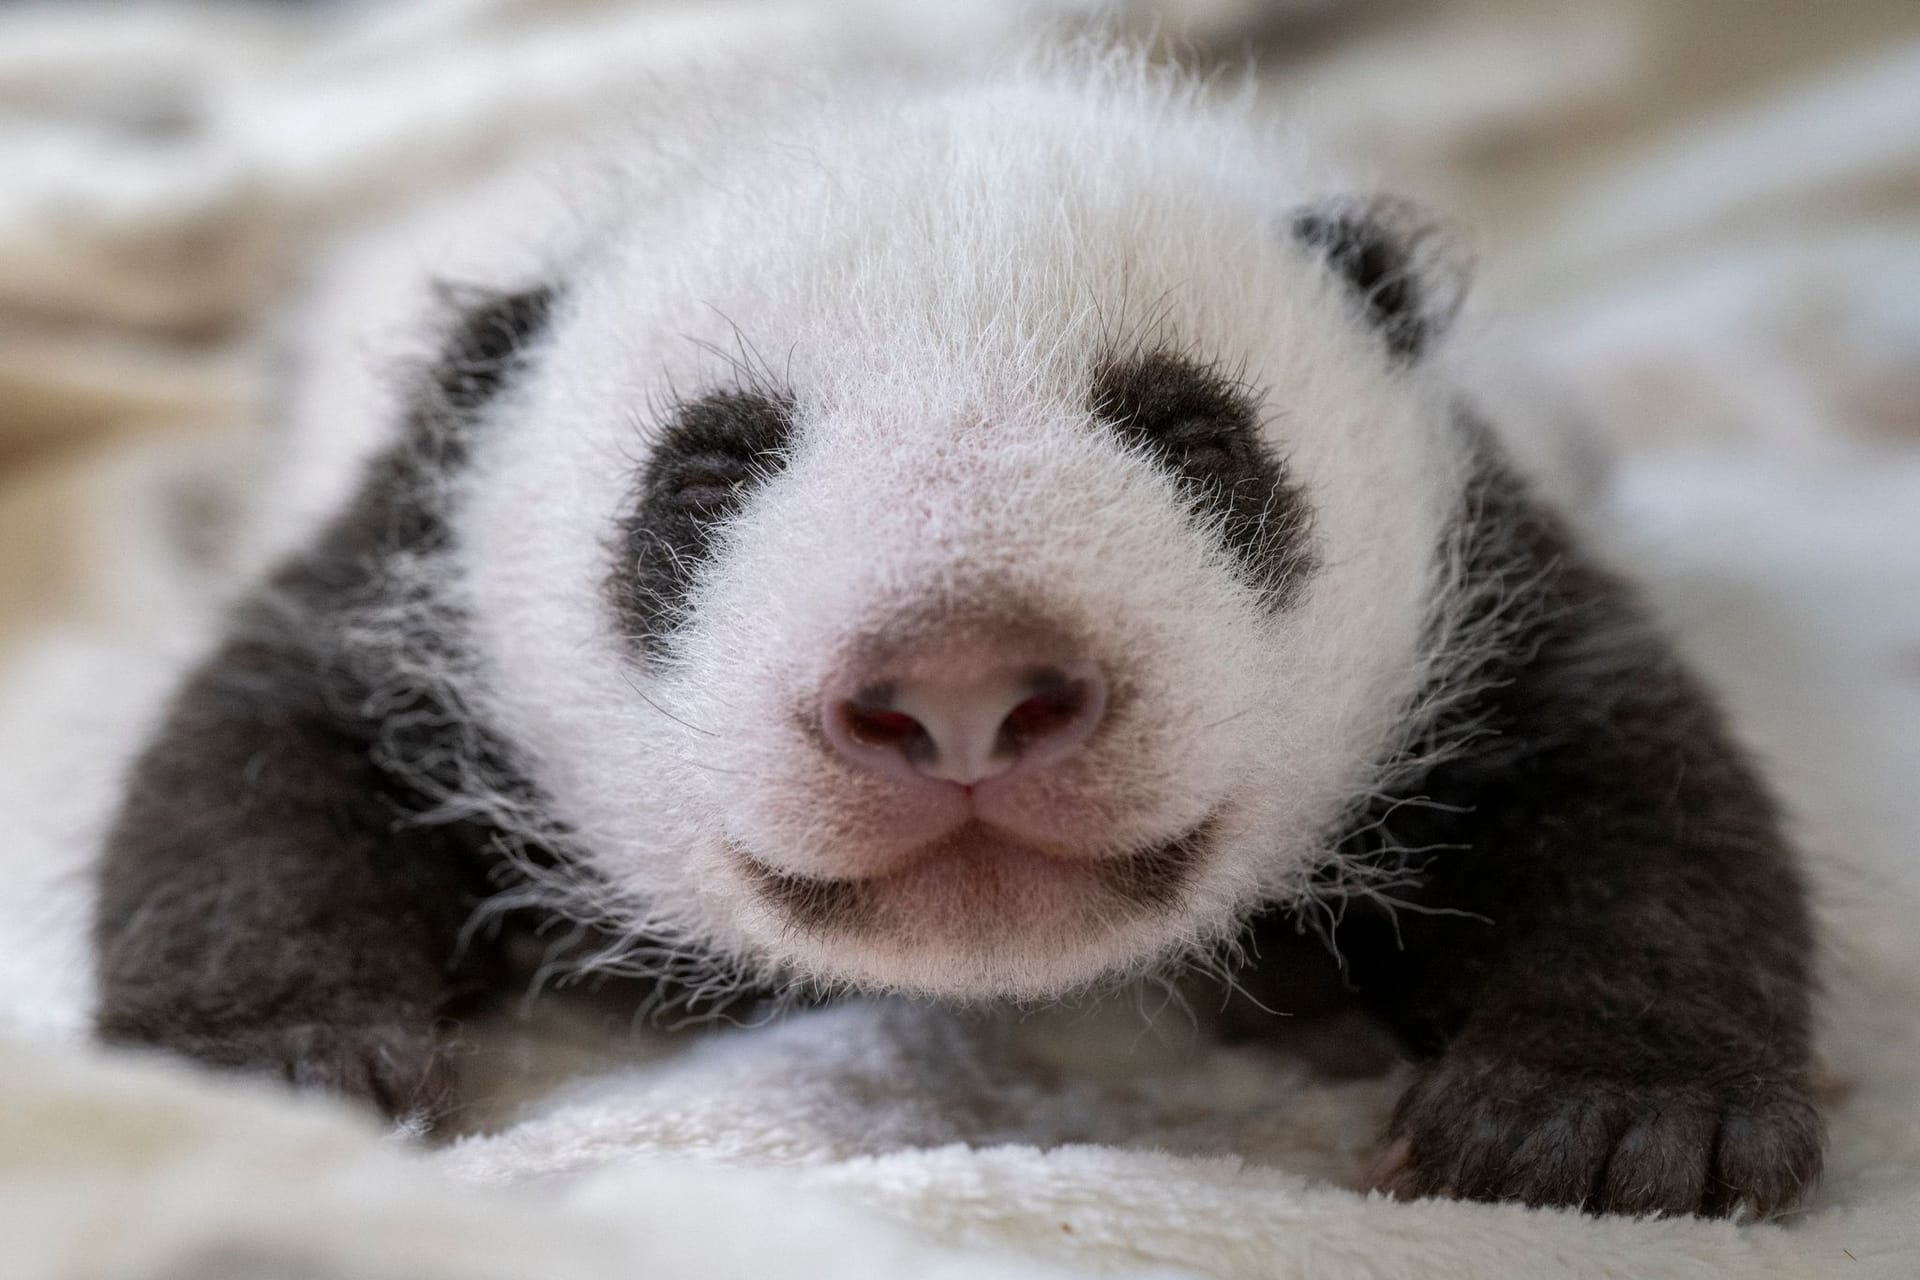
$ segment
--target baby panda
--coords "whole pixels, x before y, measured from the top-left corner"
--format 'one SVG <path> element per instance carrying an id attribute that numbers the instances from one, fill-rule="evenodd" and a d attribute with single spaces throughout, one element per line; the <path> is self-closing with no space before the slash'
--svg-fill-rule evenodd
<path id="1" fill-rule="evenodd" d="M 430 356 L 383 361 L 380 345 L 321 332 L 380 394 L 344 411 L 323 358 L 291 413 L 309 434 L 307 490 L 340 498 L 244 599 L 133 767 L 98 872 L 98 1035 L 366 1098 L 393 1114 L 444 1105 L 451 1020 L 513 980 L 515 953 L 643 979 L 656 1002 L 706 1012 L 758 995 L 890 992 L 961 1002 L 1035 1002 L 1198 967 L 1261 991 L 1323 967 L 1419 1064 L 1391 1122 L 1376 1180 L 1386 1191 L 1638 1213 L 1773 1214 L 1817 1177 L 1823 1129 L 1808 1094 L 1810 913 L 1776 806 L 1704 691 L 1625 584 L 1538 497 L 1436 359 L 1465 284 L 1461 253 L 1419 211 L 1390 197 L 1338 194 L 1235 110 L 1125 58 L 1083 58 L 939 84 L 818 89 L 714 108 L 543 183 L 566 216 L 491 214 L 531 251 L 512 267 L 420 284 Z"/>

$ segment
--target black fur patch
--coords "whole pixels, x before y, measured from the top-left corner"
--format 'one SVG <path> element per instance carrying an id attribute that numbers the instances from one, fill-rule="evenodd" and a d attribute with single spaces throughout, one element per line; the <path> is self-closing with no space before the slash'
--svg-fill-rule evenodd
<path id="1" fill-rule="evenodd" d="M 492 882 L 491 832 L 468 822 L 425 825 L 412 820 L 434 797 L 421 792 L 451 737 L 486 734 L 387 669 L 394 656 L 358 648 L 349 624 L 362 612 L 396 605 L 389 566 L 438 552 L 447 541 L 440 480 L 465 459 L 469 433 L 547 321 L 553 294 L 541 289 L 515 294 L 451 294 L 464 307 L 440 359 L 423 371 L 400 441 L 370 464 L 354 503 L 234 611 L 223 646 L 189 678 L 127 780 L 122 806 L 102 853 L 94 933 L 99 991 L 97 1031 L 105 1041 L 171 1047 L 218 1066 L 255 1070 L 368 1098 L 391 1112 L 443 1106 L 449 1082 L 434 1024 L 464 996 L 496 987 L 501 975 L 484 946 L 456 956 L 459 931 Z"/>
<path id="2" fill-rule="evenodd" d="M 373 463 L 355 505 L 307 559 L 306 570 L 328 583 L 331 595 L 317 603 L 322 611 L 340 619 L 356 606 L 390 607 L 396 590 L 419 590 L 419 583 L 398 587 L 384 570 L 396 561 L 444 552 L 449 544 L 444 483 L 466 465 L 474 433 L 488 408 L 520 372 L 531 348 L 545 333 L 560 294 L 550 285 L 509 293 L 442 283 L 436 293 L 457 314 L 439 358 L 427 368 L 409 412 L 403 439 Z M 510 754 L 483 726 L 416 689 L 400 701 L 379 692 L 365 710 L 379 719 L 376 760 L 434 792 L 455 789 L 460 780 L 436 775 L 445 764 L 481 761 L 499 791 L 525 794 L 530 788 L 508 763 Z M 455 662 L 463 620 L 442 602 L 436 605 L 448 632 L 417 638 L 422 646 L 438 646 L 438 652 L 409 655 L 416 662 Z M 374 669 L 361 677 L 372 691 L 392 683 L 386 673 Z M 339 666 L 358 665 L 357 655 L 347 655 Z M 365 581 L 350 581 L 357 571 Z"/>
<path id="3" fill-rule="evenodd" d="M 557 294 L 550 286 L 509 293 L 440 284 L 436 293 L 457 315 L 439 356 L 421 371 L 399 441 L 371 462 L 353 506 L 333 524 L 307 563 L 327 593 L 362 593 L 382 583 L 374 569 L 394 555 L 433 552 L 445 546 L 446 532 L 438 484 L 466 463 L 471 432 L 485 409 L 507 383 L 526 349 L 545 331 Z"/>
<path id="4" fill-rule="evenodd" d="M 443 300 L 456 309 L 459 319 L 429 377 L 442 405 L 458 414 L 473 414 L 498 395 L 508 378 L 514 362 L 548 326 L 556 296 L 554 288 L 543 286 L 517 292 L 505 293 L 442 285 L 439 291 Z"/>
<path id="5" fill-rule="evenodd" d="M 1433 319 L 1407 236 L 1408 230 L 1391 218 L 1382 216 L 1377 202 L 1334 202 L 1297 211 L 1293 216 L 1290 231 L 1303 244 L 1320 254 L 1354 291 L 1364 307 L 1368 320 L 1379 332 L 1390 354 L 1398 361 L 1411 363 L 1424 353 L 1433 337 Z"/>
<path id="6" fill-rule="evenodd" d="M 642 470 L 631 509 L 619 524 L 616 561 L 607 583 L 607 593 L 630 638 L 657 653 L 682 617 L 696 574 L 711 554 L 720 528 L 740 511 L 755 489 L 783 469 L 792 434 L 792 403 L 786 396 L 755 391 L 716 392 L 680 405 L 655 444 Z"/>
<path id="7" fill-rule="evenodd" d="M 1091 410 L 1126 443 L 1143 451 L 1182 482 L 1198 514 L 1219 518 L 1226 543 L 1276 610 L 1295 603 L 1319 566 L 1312 538 L 1313 510 L 1304 489 L 1289 477 L 1286 467 L 1261 438 L 1259 414 L 1248 390 L 1205 366 L 1162 351 L 1108 360 L 1097 368 L 1090 391 Z"/>
<path id="8" fill-rule="evenodd" d="M 1728 731 L 1711 696 L 1693 679 L 1627 586 L 1586 559 L 1565 524 L 1541 507 L 1481 434 L 1481 472 L 1464 499 L 1457 538 L 1480 614 L 1468 624 L 1506 633 L 1473 677 L 1477 692 L 1429 726 L 1430 745 L 1455 744 L 1425 772 L 1359 813 L 1340 847 L 1339 883 L 1367 882 L 1355 867 L 1379 872 L 1387 903 L 1359 894 L 1265 917 L 1254 928 L 1255 952 L 1327 911 L 1339 918 L 1330 935 L 1351 985 L 1426 1066 L 1398 1108 L 1380 1184 L 1399 1194 L 1446 1194 L 1632 1213 L 1773 1213 L 1794 1202 L 1820 1169 L 1821 1125 L 1808 1096 L 1812 930 L 1804 891 L 1773 800 Z"/>

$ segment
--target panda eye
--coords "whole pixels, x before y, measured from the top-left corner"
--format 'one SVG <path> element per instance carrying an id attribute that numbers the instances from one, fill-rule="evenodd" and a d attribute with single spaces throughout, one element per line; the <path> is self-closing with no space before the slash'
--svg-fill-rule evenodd
<path id="1" fill-rule="evenodd" d="M 1232 470 L 1244 461 L 1244 452 L 1232 427 L 1212 418 L 1180 417 L 1162 425 L 1152 424 L 1140 433 L 1165 455 L 1178 460 L 1184 469 L 1194 474 L 1205 475 Z"/>
<path id="2" fill-rule="evenodd" d="M 1312 507 L 1286 467 L 1264 440 L 1258 396 L 1252 389 L 1211 366 L 1192 362 L 1175 353 L 1149 351 L 1095 365 L 1088 388 L 1088 409 L 1122 445 L 1175 482 L 1188 506 L 1209 520 L 1218 537 L 1244 564 L 1250 580 L 1278 610 L 1296 597 L 1312 559 Z"/>
<path id="3" fill-rule="evenodd" d="M 662 513 L 690 515 L 698 519 L 727 514 L 758 482 L 780 470 L 790 430 L 789 403 L 756 392 L 719 392 L 683 404 L 654 446 L 654 457 L 644 480 L 644 492 Z"/>
<path id="4" fill-rule="evenodd" d="M 1149 425 L 1145 433 L 1165 446 L 1185 451 L 1210 449 L 1225 450 L 1229 448 L 1228 432 L 1219 420 L 1187 416 L 1182 416 L 1164 424 Z"/>
<path id="5" fill-rule="evenodd" d="M 681 460 L 664 478 L 664 490 L 678 502 L 700 509 L 718 508 L 727 505 L 741 489 L 752 481 L 754 464 L 748 459 L 715 454 Z"/>
<path id="6" fill-rule="evenodd" d="M 1231 463 L 1240 461 L 1245 451 L 1239 446 L 1256 428 L 1255 416 L 1242 391 L 1209 368 L 1192 365 L 1168 355 L 1152 355 L 1105 366 L 1098 371 L 1090 391 L 1094 412 L 1124 438 L 1144 446 L 1168 460 Z"/>
<path id="7" fill-rule="evenodd" d="M 721 390 L 677 404 L 648 444 L 648 458 L 637 477 L 630 508 L 620 519 L 617 534 L 618 553 L 607 587 L 623 626 L 650 654 L 665 652 L 666 638 L 682 621 L 699 568 L 712 554 L 728 521 L 750 501 L 754 491 L 784 470 L 793 433 L 793 398 L 780 393 Z"/>

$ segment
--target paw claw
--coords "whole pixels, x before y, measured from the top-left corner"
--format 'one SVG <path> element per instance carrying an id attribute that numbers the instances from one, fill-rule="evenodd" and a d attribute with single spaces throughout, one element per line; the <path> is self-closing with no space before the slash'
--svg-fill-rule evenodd
<path id="1" fill-rule="evenodd" d="M 1404 1137 L 1392 1141 L 1384 1148 L 1371 1167 L 1367 1175 L 1368 1189 L 1380 1191 L 1393 1198 L 1406 1198 L 1397 1191 L 1404 1184 L 1408 1184 L 1410 1144 Z"/>
<path id="2" fill-rule="evenodd" d="M 1692 1082 L 1662 1087 L 1477 1059 L 1443 1059 L 1412 1085 L 1395 1112 L 1391 1143 L 1375 1167 L 1372 1184 L 1399 1199 L 1411 1188 L 1479 1200 L 1507 1200 L 1609 1213 L 1767 1217 L 1788 1206 L 1818 1176 L 1821 1124 L 1798 1085 L 1784 1079 L 1744 1084 L 1737 1092 Z"/>

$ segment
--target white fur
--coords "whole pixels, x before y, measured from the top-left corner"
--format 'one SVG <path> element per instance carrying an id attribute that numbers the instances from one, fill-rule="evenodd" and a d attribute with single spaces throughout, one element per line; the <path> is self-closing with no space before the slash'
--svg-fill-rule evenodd
<path id="1" fill-rule="evenodd" d="M 451 561 L 411 569 L 468 613 L 475 652 L 461 671 L 421 671 L 511 740 L 552 809 L 518 813 L 484 788 L 454 799 L 538 840 L 559 827 L 606 884 L 538 886 L 624 935 L 832 981 L 959 995 L 1045 994 L 1156 963 L 1225 938 L 1253 902 L 1301 895 L 1338 819 L 1376 786 L 1430 665 L 1420 642 L 1445 591 L 1435 563 L 1460 470 L 1443 387 L 1421 369 L 1396 370 L 1328 270 L 1284 233 L 1288 210 L 1332 191 L 1294 153 L 1178 80 L 1117 57 L 1068 59 L 944 86 L 793 90 L 695 122 L 677 142 L 631 139 L 543 185 L 570 195 L 563 216 L 514 224 L 522 246 L 495 259 L 558 271 L 565 298 L 522 384 L 498 404 L 452 497 L 457 546 Z M 1123 922 L 1037 909 L 991 947 L 964 946 L 932 916 L 909 937 L 806 936 L 760 902 L 737 851 L 787 872 L 827 877 L 861 865 L 889 795 L 809 742 L 793 717 L 853 638 L 915 608 L 1013 595 L 1097 640 L 1135 682 L 1132 715 L 1028 796 L 1058 842 L 1100 857 L 1141 850 L 1219 814 L 1218 841 L 1177 911 Z M 1308 490 L 1321 569 L 1297 606 L 1270 614 L 1166 477 L 1091 422 L 1086 388 L 1104 354 L 1162 344 L 1220 363 L 1261 391 L 1268 439 Z M 613 532 L 672 399 L 741 383 L 768 380 L 796 397 L 794 456 L 728 531 L 666 661 L 644 663 L 603 596 Z M 436 615 L 368 620 L 398 650 Z M 526 266 L 495 267 L 494 279 L 528 279 Z"/>

